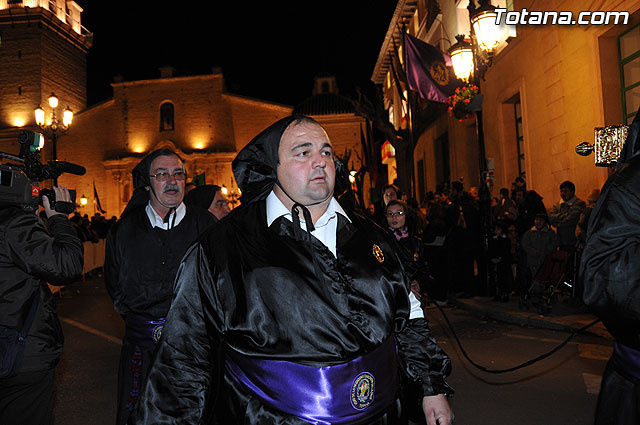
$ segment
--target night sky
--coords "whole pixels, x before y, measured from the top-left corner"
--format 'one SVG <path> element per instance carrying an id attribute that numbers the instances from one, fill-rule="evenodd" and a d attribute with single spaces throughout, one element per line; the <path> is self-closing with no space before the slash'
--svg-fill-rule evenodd
<path id="1" fill-rule="evenodd" d="M 326 0 L 319 2 L 298 1 L 222 2 L 218 1 L 196 2 L 123 2 L 76 0 L 84 10 L 82 17 L 84 26 L 94 34 L 94 43 L 88 54 L 88 106 L 112 97 L 111 83 L 114 75 L 122 75 L 126 81 L 159 77 L 159 66 L 173 65 L 178 76 L 208 74 L 213 66 L 222 67 L 228 92 L 293 106 L 311 95 L 314 76 L 320 72 L 335 74 L 340 94 L 355 98 L 355 88 L 370 85 L 370 79 L 377 57 L 396 6 L 396 1 L 344 0 L 340 1 Z"/>

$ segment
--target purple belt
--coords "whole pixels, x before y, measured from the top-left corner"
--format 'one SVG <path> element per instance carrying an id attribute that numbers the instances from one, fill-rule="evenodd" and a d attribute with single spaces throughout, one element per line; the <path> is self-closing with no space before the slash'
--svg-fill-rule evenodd
<path id="1" fill-rule="evenodd" d="M 636 380 L 640 380 L 640 351 L 634 349 L 624 345 L 616 341 L 614 344 L 614 350 L 612 358 L 617 368 L 629 376 L 635 378 Z"/>
<path id="2" fill-rule="evenodd" d="M 232 378 L 265 403 L 283 412 L 297 417 L 313 424 L 359 424 L 367 422 L 386 411 L 396 398 L 399 385 L 397 373 L 395 340 L 390 336 L 386 341 L 370 353 L 352 360 L 346 363 L 322 367 L 314 367 L 286 361 L 250 358 L 228 348 L 225 361 L 227 370 Z"/>
<path id="3" fill-rule="evenodd" d="M 164 318 L 151 319 L 141 315 L 130 313 L 125 316 L 125 338 L 146 351 L 153 351 L 161 335 L 165 320 Z"/>

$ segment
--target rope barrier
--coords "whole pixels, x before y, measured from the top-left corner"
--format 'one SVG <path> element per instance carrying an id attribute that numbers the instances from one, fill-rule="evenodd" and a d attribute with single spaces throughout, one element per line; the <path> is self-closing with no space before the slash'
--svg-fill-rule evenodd
<path id="1" fill-rule="evenodd" d="M 492 374 L 499 374 L 511 372 L 529 366 L 542 360 L 550 356 L 558 351 L 566 345 L 572 339 L 576 336 L 597 323 L 600 322 L 600 318 L 595 320 L 575 331 L 560 344 L 551 350 L 539 356 L 520 364 L 519 365 L 504 369 L 489 369 L 486 367 L 475 363 L 469 356 L 464 349 L 461 342 L 456 333 L 453 327 L 441 306 L 436 303 L 434 303 L 440 311 L 453 335 L 461 352 L 467 361 L 475 368 L 484 372 Z"/>

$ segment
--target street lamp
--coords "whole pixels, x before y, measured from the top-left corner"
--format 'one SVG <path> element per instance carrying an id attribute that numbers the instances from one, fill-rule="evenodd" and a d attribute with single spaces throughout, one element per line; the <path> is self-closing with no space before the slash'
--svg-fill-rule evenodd
<path id="1" fill-rule="evenodd" d="M 46 119 L 44 109 L 39 105 L 34 111 L 36 124 L 38 125 L 41 131 L 46 137 L 51 139 L 52 143 L 52 157 L 53 161 L 57 161 L 57 137 L 66 133 L 69 129 L 72 123 L 73 117 L 73 113 L 69 107 L 65 108 L 62 115 L 62 122 L 59 122 L 56 114 L 56 110 L 59 105 L 59 98 L 52 92 L 48 99 L 48 103 L 51 109 L 51 114 L 48 120 Z M 57 176 L 54 179 L 54 185 L 57 185 Z"/>
<path id="2" fill-rule="evenodd" d="M 468 83 L 472 81 L 475 86 L 480 87 L 480 78 L 484 79 L 484 72 L 491 66 L 494 52 L 500 43 L 500 27 L 496 23 L 497 14 L 494 7 L 490 4 L 489 0 L 479 0 L 480 7 L 476 7 L 475 0 L 470 0 L 468 8 L 470 18 L 471 42 L 466 41 L 464 35 L 456 35 L 457 42 L 448 50 L 456 76 Z M 483 225 L 483 254 L 487 254 L 492 222 L 491 207 L 491 197 L 487 179 L 487 165 L 483 126 L 482 112 L 479 108 L 476 112 L 476 129 L 479 151 L 480 186 L 479 191 L 481 217 Z"/>

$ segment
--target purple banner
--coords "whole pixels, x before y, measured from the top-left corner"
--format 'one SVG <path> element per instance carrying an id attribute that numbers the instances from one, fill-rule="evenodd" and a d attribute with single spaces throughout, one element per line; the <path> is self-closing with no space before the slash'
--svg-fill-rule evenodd
<path id="1" fill-rule="evenodd" d="M 448 103 L 448 97 L 454 93 L 456 87 L 462 85 L 462 81 L 455 77 L 449 56 L 445 54 L 437 48 L 422 41 L 406 33 L 403 36 L 404 65 L 407 77 L 407 83 L 410 89 L 418 92 L 422 98 L 443 103 Z"/>

